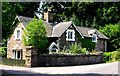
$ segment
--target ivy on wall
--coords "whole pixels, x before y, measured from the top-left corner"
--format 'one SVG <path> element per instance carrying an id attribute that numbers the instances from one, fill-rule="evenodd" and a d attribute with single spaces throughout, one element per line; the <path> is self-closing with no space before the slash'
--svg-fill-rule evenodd
<path id="1" fill-rule="evenodd" d="M 77 31 L 76 34 L 76 35 L 78 39 L 81 43 L 82 48 L 85 48 L 90 51 L 95 48 L 95 44 L 96 43 L 92 42 L 92 38 L 87 37 L 86 36 L 83 40 Z"/>

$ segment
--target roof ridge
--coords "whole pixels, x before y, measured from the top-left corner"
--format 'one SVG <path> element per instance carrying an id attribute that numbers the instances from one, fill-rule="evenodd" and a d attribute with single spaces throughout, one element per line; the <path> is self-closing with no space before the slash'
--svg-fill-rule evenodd
<path id="1" fill-rule="evenodd" d="M 78 26 L 76 27 L 85 28 L 91 29 L 95 29 L 98 30 L 96 28 L 90 27 Z"/>

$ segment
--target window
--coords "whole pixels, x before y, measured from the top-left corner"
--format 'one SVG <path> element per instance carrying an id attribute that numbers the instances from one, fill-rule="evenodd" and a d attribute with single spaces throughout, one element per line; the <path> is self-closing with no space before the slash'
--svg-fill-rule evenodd
<path id="1" fill-rule="evenodd" d="M 13 59 L 22 59 L 22 50 L 13 50 Z"/>
<path id="2" fill-rule="evenodd" d="M 75 41 L 75 31 L 73 30 L 67 30 L 66 39 L 68 41 Z"/>
<path id="3" fill-rule="evenodd" d="M 20 38 L 20 30 L 17 30 L 17 38 Z"/>
<path id="4" fill-rule="evenodd" d="M 94 34 L 92 36 L 92 42 L 97 42 L 97 36 L 98 35 Z"/>
<path id="5" fill-rule="evenodd" d="M 16 39 L 20 39 L 21 37 L 21 29 L 17 28 L 19 29 L 16 29 L 15 33 L 15 37 Z"/>

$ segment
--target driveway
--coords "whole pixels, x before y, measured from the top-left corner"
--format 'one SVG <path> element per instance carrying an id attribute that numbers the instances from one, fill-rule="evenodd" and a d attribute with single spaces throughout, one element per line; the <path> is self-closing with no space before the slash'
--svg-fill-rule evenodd
<path id="1" fill-rule="evenodd" d="M 72 75 L 77 76 L 77 75 L 80 76 L 101 76 L 106 75 L 104 76 L 108 75 L 113 76 L 119 76 L 115 74 L 117 74 L 120 73 L 120 70 L 119 71 L 118 67 L 120 68 L 120 66 L 117 65 L 120 65 L 120 63 L 116 62 L 112 62 L 114 63 L 103 63 L 99 64 L 87 65 L 73 66 L 57 67 L 40 67 L 30 68 L 22 67 L 10 66 L 0 65 L 0 70 L 2 70 L 3 74 L 3 76 L 7 76 L 11 74 L 14 74 L 14 76 L 18 76 L 19 75 L 23 76 L 23 75 L 27 76 L 25 75 L 31 76 L 29 75 L 34 76 L 38 76 L 36 75 L 40 76 L 39 75 L 45 76 L 46 74 L 46 76 L 50 75 L 54 76 L 53 75 L 57 76 L 60 75 L 68 76 L 66 75 L 74 76 Z M 5 75 L 6 73 L 7 75 Z"/>

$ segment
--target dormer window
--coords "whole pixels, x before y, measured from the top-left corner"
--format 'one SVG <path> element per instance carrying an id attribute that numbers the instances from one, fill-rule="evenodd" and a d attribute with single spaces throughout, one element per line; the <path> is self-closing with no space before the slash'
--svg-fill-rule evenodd
<path id="1" fill-rule="evenodd" d="M 21 29 L 17 28 L 19 29 L 16 29 L 15 34 L 15 38 L 17 39 L 21 39 Z"/>
<path id="2" fill-rule="evenodd" d="M 66 41 L 75 41 L 75 31 L 73 30 L 67 30 L 66 33 L 67 31 L 66 37 Z"/>
<path id="3" fill-rule="evenodd" d="M 92 42 L 97 42 L 97 36 L 98 35 L 94 34 L 92 36 Z"/>

